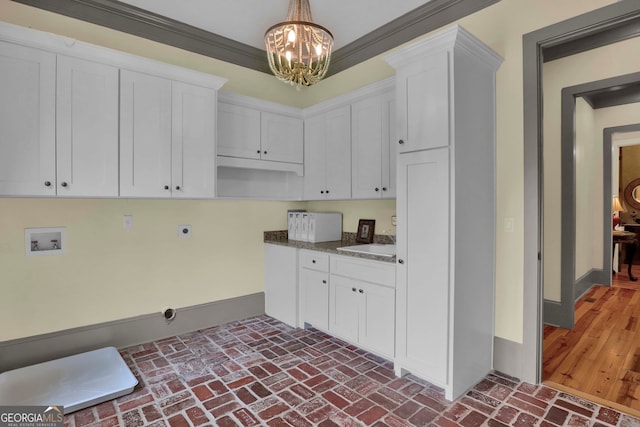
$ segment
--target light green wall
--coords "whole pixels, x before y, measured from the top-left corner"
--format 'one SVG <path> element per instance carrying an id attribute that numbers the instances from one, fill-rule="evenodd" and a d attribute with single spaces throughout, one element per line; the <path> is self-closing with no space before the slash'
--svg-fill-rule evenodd
<path id="1" fill-rule="evenodd" d="M 263 291 L 263 230 L 286 230 L 286 211 L 292 207 L 318 211 L 343 211 L 345 231 L 356 231 L 358 218 L 375 218 L 379 226 L 390 222 L 390 216 L 395 213 L 395 201 L 324 202 L 320 203 L 205 200 L 201 201 L 170 200 L 50 199 L 0 199 L 0 264 L 2 297 L 0 301 L 0 341 L 34 335 L 156 312 L 167 306 L 179 308 Z M 66 245 L 64 254 L 47 256 L 25 256 L 25 227 L 66 227 Z M 192 225 L 192 237 L 178 238 L 178 225 Z M 134 226 L 130 231 L 123 228 L 124 214 L 133 215 Z"/>
<path id="2" fill-rule="evenodd" d="M 496 336 L 522 343 L 523 319 L 523 134 L 522 35 L 537 29 L 614 2 L 614 0 L 503 0 L 458 22 L 505 58 L 497 74 L 497 195 Z M 299 107 L 305 107 L 392 75 L 393 71 L 379 56 L 329 78 L 315 86 L 298 92 L 269 76 L 205 57 L 32 8 L 6 0 L 0 0 L 0 20 L 72 37 L 88 42 L 218 75 L 230 79 L 222 89 Z M 92 271 L 71 262 L 68 269 L 29 267 L 18 251 L 13 250 L 2 262 L 9 266 L 10 276 L 20 280 L 15 287 L 33 295 L 51 282 L 50 273 L 62 274 L 71 287 L 62 282 L 53 289 L 66 291 L 71 298 L 65 301 L 64 319 L 51 320 L 50 312 L 36 311 L 35 296 L 25 302 L 15 299 L 11 310 L 2 316 L 10 318 L 17 313 L 24 327 L 12 320 L 18 329 L 0 340 L 157 310 L 161 298 L 157 296 L 148 302 L 142 298 L 134 302 L 123 301 L 112 294 L 99 295 L 104 291 L 103 281 L 96 282 Z M 227 295 L 261 289 L 260 238 L 250 237 L 241 232 L 244 223 L 252 222 L 251 229 L 264 229 L 270 226 L 283 227 L 286 204 L 223 202 L 204 202 L 211 212 L 201 214 L 227 226 L 244 238 L 229 249 L 229 241 L 212 243 L 214 250 L 237 256 L 247 252 L 250 256 L 247 263 L 257 268 L 236 270 L 224 267 L 206 277 L 218 290 L 212 291 L 203 284 L 183 285 L 183 292 L 173 291 L 169 284 L 147 293 L 178 295 L 185 303 L 202 302 Z M 76 201 L 71 205 L 49 200 L 25 201 L 9 199 L 1 201 L 3 240 L 6 233 L 21 234 L 25 218 L 36 215 L 30 222 L 50 225 L 46 211 L 53 210 L 74 220 L 61 224 L 73 228 L 87 225 L 88 234 L 99 234 L 102 223 L 101 209 L 91 211 L 94 201 Z M 194 222 L 200 218 L 200 202 L 139 201 L 140 208 L 149 214 L 149 224 L 156 224 L 144 236 L 148 238 L 164 231 L 164 227 L 173 221 L 169 211 L 178 210 L 189 213 Z M 354 214 L 345 218 L 345 232 L 355 225 L 359 216 L 376 217 L 382 222 L 392 209 L 388 202 L 380 202 L 380 207 L 362 208 L 360 202 L 338 204 Z M 170 252 L 156 252 L 155 263 L 169 277 L 177 277 L 181 268 L 173 262 Z M 86 252 L 81 259 L 89 265 L 98 265 L 105 260 L 85 250 L 94 241 L 85 236 L 77 247 Z M 101 309 L 75 308 L 88 300 L 83 293 L 86 286 L 100 299 Z M 142 254 L 140 262 L 131 261 L 126 270 L 120 269 L 122 277 L 138 277 L 139 264 L 144 264 L 148 254 Z M 119 242 L 107 240 L 102 253 L 115 258 L 122 249 Z M 117 211 L 125 201 L 100 201 L 105 211 Z M 196 249 L 179 253 L 185 259 L 203 260 Z M 505 219 L 514 219 L 515 232 L 504 232 Z M 136 283 L 126 281 L 117 286 L 135 290 Z M 88 212 L 88 218 L 73 217 L 77 209 Z M 42 283 L 35 287 L 30 277 L 37 277 Z M 168 247 L 173 238 L 167 237 L 161 244 Z M 33 213 L 31 203 L 37 205 L 38 214 Z M 249 209 L 235 211 L 235 205 Z M 6 221 L 4 211 L 12 212 Z M 116 308 L 123 303 L 127 309 Z"/>
<path id="3" fill-rule="evenodd" d="M 575 227 L 576 231 L 575 252 L 575 280 L 579 279 L 593 269 L 603 269 L 603 263 L 602 203 L 603 197 L 603 144 L 602 129 L 597 129 L 597 112 L 584 99 L 580 98 L 576 100 L 575 165 L 576 187 L 575 191 L 576 203 Z"/>

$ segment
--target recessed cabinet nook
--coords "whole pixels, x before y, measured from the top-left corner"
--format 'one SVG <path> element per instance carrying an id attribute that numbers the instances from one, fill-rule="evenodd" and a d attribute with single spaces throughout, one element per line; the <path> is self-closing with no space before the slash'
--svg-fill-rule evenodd
<path id="1" fill-rule="evenodd" d="M 495 245 L 495 73 L 502 59 L 461 27 L 455 26 L 395 51 L 384 58 L 395 69 L 397 75 L 303 110 L 220 91 L 225 79 L 5 23 L 0 23 L 0 126 L 0 197 L 98 197 L 305 200 L 397 199 L 397 257 L 384 261 L 279 244 L 265 244 L 265 312 L 295 327 L 313 326 L 393 361 L 397 375 L 412 373 L 444 388 L 448 399 L 455 399 L 485 376 L 492 366 Z"/>

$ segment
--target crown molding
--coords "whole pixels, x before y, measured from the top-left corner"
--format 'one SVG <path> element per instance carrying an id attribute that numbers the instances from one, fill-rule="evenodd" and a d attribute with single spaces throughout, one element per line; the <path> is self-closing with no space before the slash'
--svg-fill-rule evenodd
<path id="1" fill-rule="evenodd" d="M 332 55 L 329 75 L 337 73 L 390 50 L 412 40 L 499 2 L 501 0 L 432 0 L 423 5 L 392 21 L 345 46 L 335 51 Z"/>
<path id="2" fill-rule="evenodd" d="M 13 1 L 95 24 L 210 57 L 265 73 L 271 73 L 268 64 L 265 51 L 166 17 L 125 3 L 114 0 L 11 0 Z"/>
<path id="3" fill-rule="evenodd" d="M 140 8 L 115 0 L 11 0 L 16 2 L 67 16 L 200 54 L 271 75 L 265 51 Z M 432 0 L 427 3 L 337 50 L 332 55 L 331 64 L 328 75 L 336 74 L 375 56 L 498 2 L 501 0 Z"/>

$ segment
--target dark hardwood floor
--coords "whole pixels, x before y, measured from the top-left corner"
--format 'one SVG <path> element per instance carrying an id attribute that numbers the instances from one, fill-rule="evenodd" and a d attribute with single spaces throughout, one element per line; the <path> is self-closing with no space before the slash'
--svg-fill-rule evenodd
<path id="1" fill-rule="evenodd" d="M 571 330 L 545 325 L 544 330 L 543 365 L 543 382 L 549 386 L 573 393 L 636 416 L 640 416 L 640 291 L 640 281 L 630 281 L 626 270 L 615 275 L 611 287 L 595 286 L 576 303 L 575 327 Z M 632 272 L 633 276 L 640 276 L 640 266 L 633 266 Z"/>

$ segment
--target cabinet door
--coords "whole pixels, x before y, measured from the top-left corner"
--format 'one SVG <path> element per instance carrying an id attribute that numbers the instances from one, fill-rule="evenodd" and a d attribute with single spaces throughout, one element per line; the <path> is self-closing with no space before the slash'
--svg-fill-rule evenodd
<path id="1" fill-rule="evenodd" d="M 273 113 L 261 112 L 261 156 L 262 160 L 296 163 L 300 164 L 303 163 L 303 121 L 297 118 Z"/>
<path id="2" fill-rule="evenodd" d="M 127 197 L 171 197 L 171 127 L 172 89 L 171 80 L 127 70 L 121 70 L 120 127 L 120 195 Z"/>
<path id="3" fill-rule="evenodd" d="M 0 42 L 0 111 L 0 194 L 9 196 L 14 195 L 26 195 L 35 196 L 56 194 L 55 146 L 55 130 L 56 58 L 54 54 L 22 46 Z"/>
<path id="4" fill-rule="evenodd" d="M 325 156 L 326 168 L 325 174 L 326 178 L 326 189 L 325 195 L 327 199 L 349 199 L 351 195 L 351 123 L 350 106 L 343 106 L 327 113 L 325 126 L 326 134 L 325 138 L 326 150 Z"/>
<path id="5" fill-rule="evenodd" d="M 204 198 L 215 197 L 215 163 L 216 149 L 215 142 L 216 92 L 212 89 L 180 82 L 173 82 L 172 109 L 172 197 L 185 198 Z"/>
<path id="6" fill-rule="evenodd" d="M 224 103 L 220 103 L 218 110 L 218 127 L 217 154 L 227 156 L 254 159 L 260 159 L 261 149 L 260 141 L 261 133 L 260 129 L 261 123 L 260 111 L 253 109 Z"/>
<path id="7" fill-rule="evenodd" d="M 321 272 L 302 268 L 300 272 L 300 283 L 303 290 L 302 315 L 303 323 L 308 323 L 319 329 L 328 331 L 329 305 L 329 274 L 325 272 Z"/>
<path id="8" fill-rule="evenodd" d="M 57 59 L 57 110 L 56 114 L 57 130 L 57 195 L 62 196 L 101 196 L 118 197 L 118 131 L 119 73 L 118 68 L 106 65 L 60 55 Z"/>
<path id="9" fill-rule="evenodd" d="M 352 136 L 351 142 L 352 146 L 352 199 L 370 199 L 382 197 L 382 154 L 383 134 L 388 128 L 388 124 L 384 124 L 382 96 L 378 95 L 352 104 L 351 110 L 352 118 L 351 126 Z"/>
<path id="10" fill-rule="evenodd" d="M 326 166 L 325 157 L 327 148 L 325 142 L 326 123 L 324 115 L 319 115 L 305 120 L 304 129 L 304 199 L 309 200 L 325 199 L 326 181 Z"/>
<path id="11" fill-rule="evenodd" d="M 358 290 L 361 296 L 359 330 L 359 342 L 364 346 L 380 354 L 393 358 L 394 354 L 395 324 L 395 290 L 387 287 L 365 283 L 360 283 Z"/>
<path id="12" fill-rule="evenodd" d="M 270 244 L 265 244 L 264 261 L 265 313 L 293 327 L 298 327 L 297 257 L 297 248 Z"/>
<path id="13" fill-rule="evenodd" d="M 397 87 L 398 113 L 398 120 L 400 132 L 399 139 L 405 142 L 399 147 L 402 153 L 438 147 L 448 146 L 449 142 L 450 113 L 449 92 L 449 54 L 446 50 L 432 55 L 429 61 L 417 66 L 411 67 L 399 74 Z"/>
<path id="14" fill-rule="evenodd" d="M 383 128 L 382 151 L 382 182 L 383 198 L 396 198 L 396 179 L 398 144 L 398 134 L 396 124 L 396 105 L 395 96 L 392 92 L 383 96 Z"/>
<path id="15" fill-rule="evenodd" d="M 332 275 L 331 278 L 329 298 L 330 296 L 329 309 L 329 331 L 345 339 L 356 343 L 358 339 L 359 319 L 359 312 L 360 296 L 359 291 L 361 288 L 359 281 L 339 276 Z"/>
<path id="16" fill-rule="evenodd" d="M 396 319 L 397 329 L 396 356 L 399 364 L 439 384 L 447 384 L 449 336 L 449 202 L 449 181 L 448 148 L 399 154 L 398 169 L 397 222 L 397 258 Z"/>

